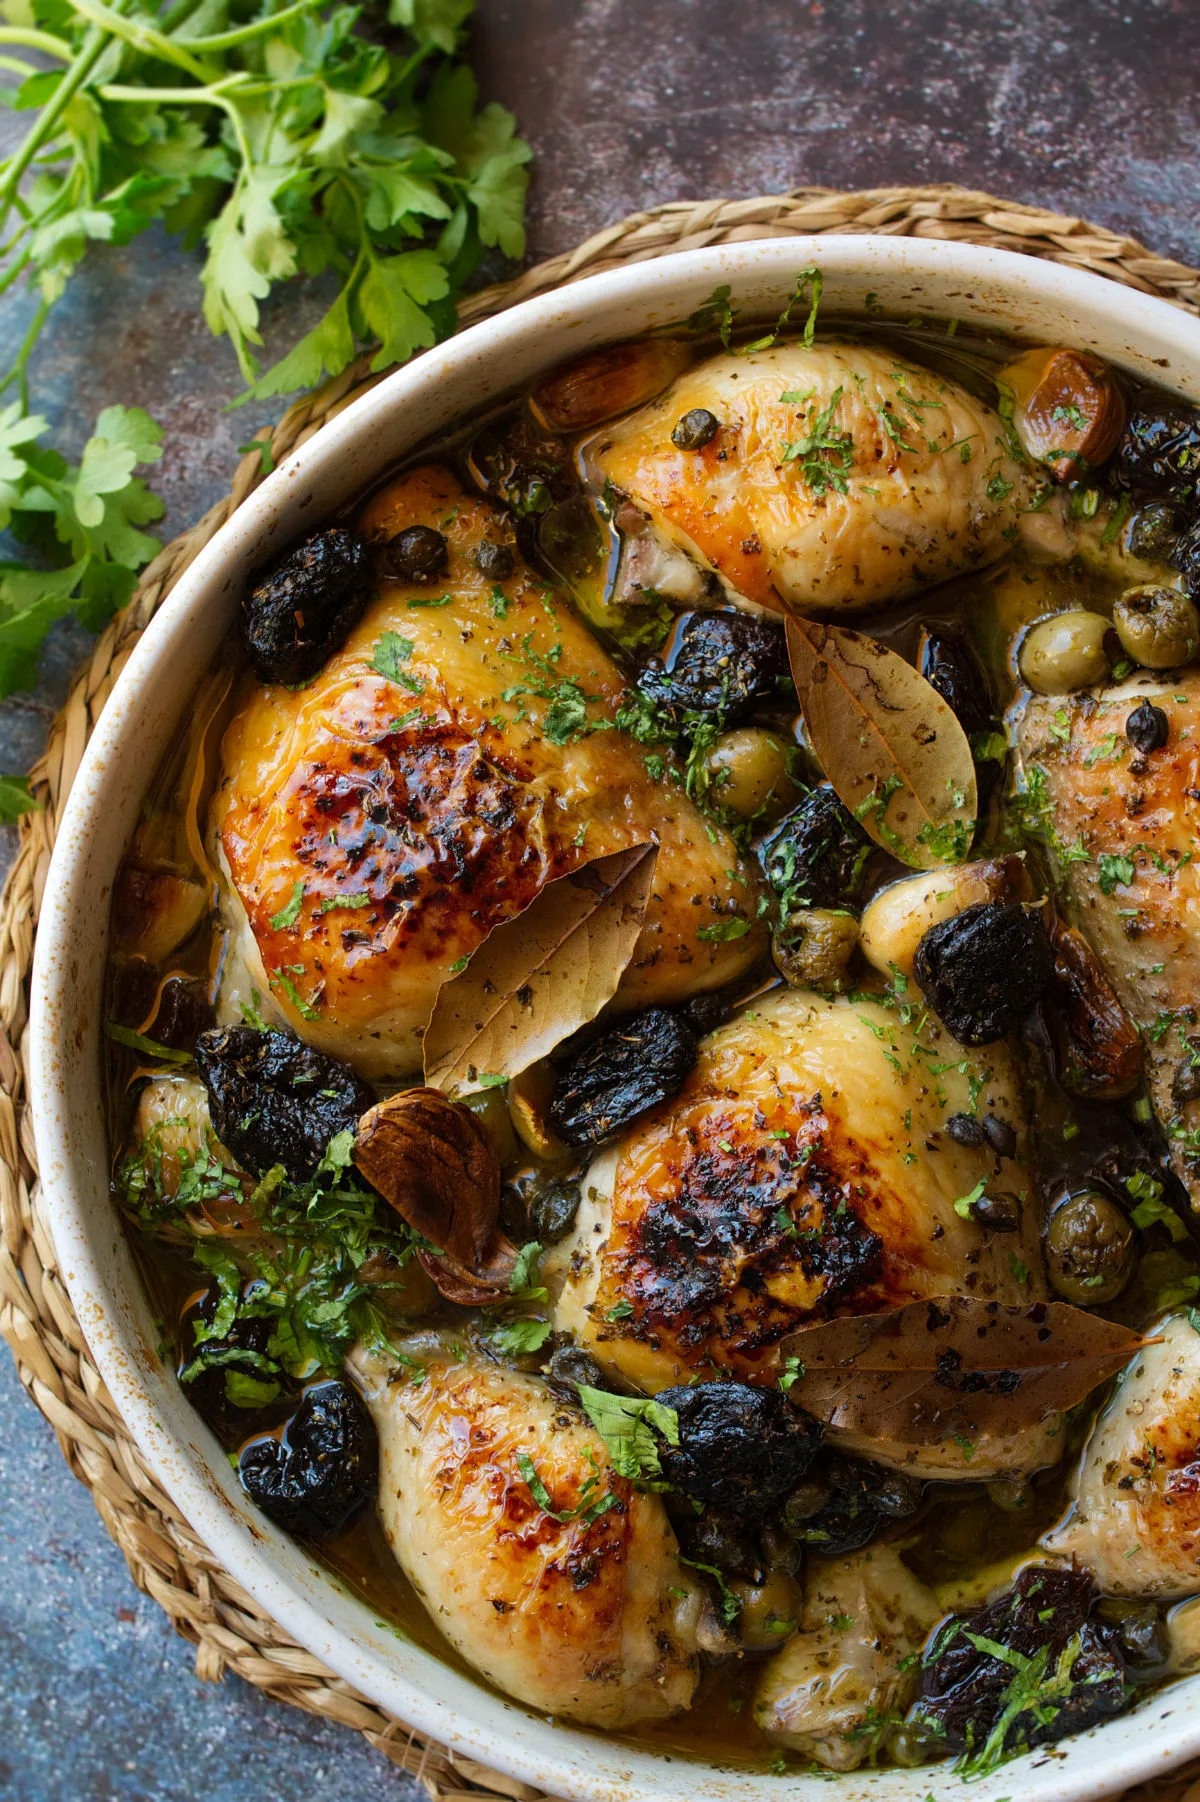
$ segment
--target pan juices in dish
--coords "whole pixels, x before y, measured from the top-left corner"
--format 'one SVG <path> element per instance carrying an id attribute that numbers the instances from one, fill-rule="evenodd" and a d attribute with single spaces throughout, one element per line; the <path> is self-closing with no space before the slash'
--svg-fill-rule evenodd
<path id="1" fill-rule="evenodd" d="M 1200 417 L 1066 346 L 1027 349 L 933 326 L 818 321 L 810 272 L 807 325 L 743 333 L 720 295 L 688 326 L 576 358 L 494 415 L 459 426 L 250 583 L 232 641 L 148 801 L 117 886 L 110 999 L 114 1186 L 178 1349 L 180 1379 L 266 1515 L 313 1546 L 373 1607 L 533 1710 L 726 1762 L 783 1770 L 954 1761 L 969 1776 L 1116 1714 L 1172 1671 L 1170 1604 L 1200 1591 L 1190 1520 L 1194 1131 L 1190 789 Z"/>

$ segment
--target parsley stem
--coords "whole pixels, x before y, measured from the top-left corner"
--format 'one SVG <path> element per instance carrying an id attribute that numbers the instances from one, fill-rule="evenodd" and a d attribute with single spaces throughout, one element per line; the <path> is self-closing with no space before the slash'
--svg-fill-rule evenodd
<path id="1" fill-rule="evenodd" d="M 183 40 L 188 48 L 202 54 L 223 51 L 273 32 L 282 24 L 311 10 L 321 0 L 296 0 L 295 4 L 235 29 L 220 33 Z"/>
<path id="2" fill-rule="evenodd" d="M 212 79 L 215 72 L 195 58 L 176 41 L 145 22 L 128 20 L 98 0 L 71 0 L 74 11 L 97 26 L 128 43 L 134 48 L 146 54 L 174 63 L 206 86 Z"/>
<path id="3" fill-rule="evenodd" d="M 43 145 L 56 134 L 59 122 L 77 92 L 87 81 L 109 42 L 108 34 L 93 26 L 89 30 L 74 62 L 65 72 L 54 93 L 42 109 L 36 121 L 12 157 L 4 166 L 4 178 L 0 185 L 0 226 L 6 220 L 22 177 Z"/>
<path id="4" fill-rule="evenodd" d="M 27 376 L 27 364 L 51 307 L 51 302 L 43 296 L 39 302 L 33 318 L 22 340 L 21 346 L 13 365 L 0 382 L 0 394 L 16 376 L 22 411 L 27 414 L 29 407 Z"/>
<path id="5" fill-rule="evenodd" d="M 33 28 L 8 26 L 0 28 L 0 44 L 19 46 L 41 52 L 64 62 L 70 63 L 74 54 L 71 45 L 64 40 L 46 32 Z"/>

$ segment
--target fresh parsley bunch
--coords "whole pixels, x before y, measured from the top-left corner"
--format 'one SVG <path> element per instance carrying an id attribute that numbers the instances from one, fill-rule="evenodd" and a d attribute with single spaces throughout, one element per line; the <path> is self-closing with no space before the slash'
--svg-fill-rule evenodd
<path id="1" fill-rule="evenodd" d="M 293 390 L 343 370 L 361 342 L 379 341 L 376 370 L 403 360 L 453 329 L 455 297 L 490 246 L 517 257 L 525 248 L 522 220 L 530 152 L 504 107 L 478 108 L 475 76 L 454 55 L 472 0 L 391 0 L 389 12 L 311 0 L 261 6 L 238 0 L 175 0 L 160 11 L 125 0 L 9 0 L 4 12 L 22 21 L 0 31 L 0 47 L 37 51 L 55 65 L 44 71 L 11 54 L 2 63 L 20 81 L 9 102 L 36 115 L 22 143 L 0 168 L 0 214 L 7 260 L 0 292 L 24 275 L 40 295 L 37 316 L 9 376 L 22 377 L 38 329 L 92 242 L 127 243 L 158 219 L 189 243 L 207 245 L 201 274 L 206 322 L 231 340 L 250 393 L 263 397 Z M 324 318 L 288 355 L 262 375 L 252 347 L 261 346 L 260 305 L 280 280 L 334 272 L 339 290 Z"/>
<path id="2" fill-rule="evenodd" d="M 0 167 L 0 295 L 25 280 L 38 298 L 31 325 L 0 385 L 19 397 L 0 411 L 0 525 L 37 553 L 34 561 L 0 563 L 0 695 L 34 681 L 41 642 L 50 623 L 72 609 L 92 628 L 127 598 L 157 542 L 142 530 L 163 508 L 133 471 L 161 456 L 161 432 L 140 409 L 105 408 L 76 467 L 39 443 L 46 423 L 28 407 L 28 363 L 48 315 L 93 243 L 127 244 L 156 221 L 204 253 L 200 274 L 205 317 L 213 332 L 229 336 L 250 398 L 282 394 L 339 374 L 365 344 L 376 343 L 375 370 L 400 362 L 454 330 L 456 299 L 488 250 L 520 256 L 529 151 L 504 107 L 477 105 L 477 82 L 457 53 L 474 0 L 389 0 L 387 9 L 307 0 L 170 0 L 158 9 L 130 0 L 4 0 L 0 30 L 0 99 L 31 121 L 22 141 Z M 332 277 L 335 295 L 317 326 L 264 372 L 260 366 L 261 305 L 279 283 L 300 275 Z"/>

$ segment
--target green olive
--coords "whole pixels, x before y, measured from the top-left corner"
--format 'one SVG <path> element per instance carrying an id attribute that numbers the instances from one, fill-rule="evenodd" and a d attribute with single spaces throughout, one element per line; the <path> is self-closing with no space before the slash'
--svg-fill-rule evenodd
<path id="1" fill-rule="evenodd" d="M 1045 1233 L 1045 1251 L 1048 1280 L 1056 1294 L 1074 1305 L 1093 1306 L 1110 1302 L 1124 1290 L 1132 1274 L 1135 1261 L 1134 1235 L 1128 1219 L 1114 1201 L 1097 1191 L 1085 1191 L 1065 1197 L 1053 1210 Z"/>
<path id="2" fill-rule="evenodd" d="M 776 930 L 772 942 L 774 961 L 788 984 L 794 987 L 838 992 L 846 986 L 848 967 L 859 937 L 858 922 L 850 912 L 821 908 L 795 909 Z"/>
<path id="3" fill-rule="evenodd" d="M 920 1722 L 899 1724 L 889 1735 L 886 1741 L 887 1753 L 892 1762 L 910 1768 L 920 1766 L 941 1755 L 944 1750 L 944 1740 L 939 1744 L 938 1737 L 932 1733 L 923 1731 Z"/>
<path id="4" fill-rule="evenodd" d="M 1104 680 L 1109 674 L 1110 664 L 1104 641 L 1112 627 L 1102 615 L 1084 610 L 1070 610 L 1042 620 L 1031 627 L 1022 644 L 1019 655 L 1020 674 L 1029 687 L 1042 694 L 1059 694 L 1086 687 Z"/>
<path id="5" fill-rule="evenodd" d="M 1158 670 L 1178 667 L 1194 660 L 1200 650 L 1200 614 L 1189 597 L 1177 589 L 1155 585 L 1146 585 L 1126 590 L 1114 606 L 1113 622 L 1122 647 L 1129 657 L 1143 667 Z"/>
<path id="6" fill-rule="evenodd" d="M 775 1650 L 782 1646 L 798 1627 L 803 1598 L 799 1584 L 783 1570 L 775 1569 L 760 1585 L 738 1577 L 730 1580 L 727 1586 L 742 1605 L 734 1627 L 740 1643 L 747 1650 L 762 1651 Z"/>
<path id="7" fill-rule="evenodd" d="M 755 816 L 768 825 L 787 811 L 797 797 L 788 773 L 788 747 L 777 735 L 759 727 L 743 727 L 722 734 L 707 755 L 706 764 L 715 800 L 720 807 L 747 819 Z"/>
<path id="8" fill-rule="evenodd" d="M 463 1102 L 476 1116 L 485 1128 L 501 1166 L 506 1169 L 517 1163 L 522 1155 L 522 1150 L 513 1127 L 506 1100 L 504 1087 L 498 1086 L 464 1096 Z"/>

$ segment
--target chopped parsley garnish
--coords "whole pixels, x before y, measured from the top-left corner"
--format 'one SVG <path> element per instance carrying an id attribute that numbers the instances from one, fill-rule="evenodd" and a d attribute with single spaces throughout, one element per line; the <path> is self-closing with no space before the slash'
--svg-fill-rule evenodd
<path id="1" fill-rule="evenodd" d="M 273 930 L 279 931 L 290 927 L 296 923 L 301 911 L 304 893 L 304 883 L 298 879 L 293 885 L 290 897 L 284 907 L 270 917 L 270 924 Z"/>
<path id="2" fill-rule="evenodd" d="M 680 1444 L 677 1412 L 653 1399 L 613 1394 L 581 1384 L 579 1388 L 580 1400 L 589 1419 L 604 1441 L 616 1472 L 644 1488 L 665 1488 L 656 1433 L 673 1446 Z"/>
<path id="3" fill-rule="evenodd" d="M 106 1036 L 113 1041 L 161 1062 L 176 1065 L 190 1064 L 193 1060 L 190 1052 L 167 1046 L 137 1031 L 112 1020 L 106 1020 L 104 1026 Z"/>

